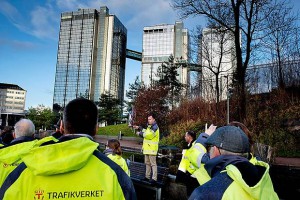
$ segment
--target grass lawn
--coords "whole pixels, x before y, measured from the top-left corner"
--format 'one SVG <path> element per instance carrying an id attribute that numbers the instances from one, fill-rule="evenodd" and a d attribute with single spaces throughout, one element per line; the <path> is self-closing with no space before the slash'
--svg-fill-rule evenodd
<path id="1" fill-rule="evenodd" d="M 122 132 L 123 136 L 133 137 L 137 137 L 136 134 L 135 135 L 133 131 L 129 126 L 128 128 L 128 124 L 120 124 L 116 125 L 112 125 L 104 127 L 99 127 L 98 130 L 98 135 L 102 135 L 117 136 L 119 135 L 120 131 Z"/>

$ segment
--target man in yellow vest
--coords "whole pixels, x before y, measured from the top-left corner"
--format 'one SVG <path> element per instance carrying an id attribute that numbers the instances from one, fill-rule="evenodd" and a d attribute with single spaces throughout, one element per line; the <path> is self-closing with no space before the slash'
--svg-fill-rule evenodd
<path id="1" fill-rule="evenodd" d="M 21 159 L 21 154 L 25 153 L 31 150 L 33 147 L 38 146 L 46 142 L 55 142 L 56 140 L 54 137 L 50 136 L 51 137 L 46 137 L 40 140 L 34 139 L 33 136 L 35 132 L 35 127 L 32 121 L 28 119 L 21 119 L 15 124 L 14 129 L 13 136 L 15 139 L 10 142 L 11 143 L 0 148 L 0 187 L 4 181 L 9 174 L 22 162 Z"/>
<path id="2" fill-rule="evenodd" d="M 98 150 L 99 144 L 93 141 L 93 137 L 97 131 L 98 112 L 97 107 L 92 101 L 82 98 L 71 100 L 65 107 L 63 121 L 64 135 L 55 143 L 33 148 L 27 153 L 21 155 L 22 162 L 7 178 L 0 189 L 0 199 L 6 200 L 43 199 L 90 199 L 88 200 L 104 199 L 108 200 L 115 199 L 136 199 L 134 187 L 130 179 L 122 168 Z"/>
<path id="3" fill-rule="evenodd" d="M 189 160 L 190 152 L 190 151 L 193 147 L 195 143 L 196 137 L 196 133 L 193 131 L 187 131 L 185 134 L 185 140 L 187 144 L 183 149 L 182 154 L 182 158 L 180 163 L 178 169 L 176 176 L 176 182 L 181 182 L 185 184 L 186 186 L 187 197 L 188 196 L 190 196 L 194 189 L 199 186 L 199 184 L 196 178 L 192 176 L 192 175 L 195 170 L 195 168 L 191 165 Z"/>
<path id="4" fill-rule="evenodd" d="M 160 136 L 159 129 L 159 128 L 156 122 L 154 113 L 150 113 L 149 115 L 148 113 L 148 124 L 146 129 L 142 129 L 144 128 L 140 126 L 133 126 L 133 128 L 138 130 L 137 135 L 144 138 L 143 141 L 143 145 L 142 147 L 145 160 L 144 159 L 146 166 L 146 172 L 144 181 L 148 181 L 152 184 L 156 184 L 157 180 L 157 170 L 156 157 L 158 150 L 158 145 Z M 152 177 L 150 180 L 151 168 L 152 170 Z"/>
<path id="5" fill-rule="evenodd" d="M 269 199 L 275 200 L 279 199 L 274 189 L 269 173 L 269 164 L 259 161 L 253 165 L 248 159 L 250 147 L 248 138 L 244 132 L 240 128 L 233 126 L 225 126 L 219 128 L 209 137 L 205 143 L 208 147 L 210 156 L 210 160 L 205 163 L 205 168 L 211 178 L 204 184 L 194 190 L 189 199 L 190 200 L 215 199 L 229 199 L 234 200 L 247 199 Z"/>
<path id="6" fill-rule="evenodd" d="M 0 151 L 0 184 L 1 186 L 3 182 L 10 172 L 14 170 L 21 162 L 20 154 L 30 150 L 33 147 L 37 140 L 34 140 L 33 136 L 35 131 L 35 127 L 31 120 L 27 119 L 22 119 L 16 123 L 14 128 L 13 135 L 15 139 L 11 141 L 11 143 L 1 148 Z"/>

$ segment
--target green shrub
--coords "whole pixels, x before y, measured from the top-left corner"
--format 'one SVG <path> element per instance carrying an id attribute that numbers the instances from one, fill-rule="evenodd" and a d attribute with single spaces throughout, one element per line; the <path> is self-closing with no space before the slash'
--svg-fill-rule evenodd
<path id="1" fill-rule="evenodd" d="M 170 127 L 170 134 L 166 137 L 163 138 L 160 143 L 162 145 L 173 145 L 178 147 L 181 148 L 183 147 L 185 143 L 185 138 L 184 140 L 185 133 L 189 130 L 195 131 L 197 133 L 197 137 L 199 135 L 200 131 L 204 131 L 204 129 L 205 123 L 204 123 L 199 120 L 195 121 L 194 120 L 190 120 L 185 122 L 180 122 Z"/>

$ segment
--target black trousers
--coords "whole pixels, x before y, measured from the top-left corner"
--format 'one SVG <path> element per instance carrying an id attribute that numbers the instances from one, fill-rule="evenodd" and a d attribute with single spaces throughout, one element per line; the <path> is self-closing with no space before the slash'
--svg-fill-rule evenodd
<path id="1" fill-rule="evenodd" d="M 178 183 L 182 183 L 186 185 L 186 188 L 187 196 L 190 196 L 191 194 L 194 190 L 196 188 L 200 186 L 196 178 L 191 177 L 191 174 L 188 172 L 185 173 L 179 170 L 178 169 L 176 176 L 176 182 Z"/>

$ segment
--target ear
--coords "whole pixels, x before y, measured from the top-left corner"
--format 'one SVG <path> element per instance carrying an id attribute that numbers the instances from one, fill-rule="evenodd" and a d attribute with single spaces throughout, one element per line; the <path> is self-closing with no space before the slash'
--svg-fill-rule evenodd
<path id="1" fill-rule="evenodd" d="M 64 134 L 64 125 L 62 119 L 60 123 L 60 128 L 59 128 L 61 133 Z"/>
<path id="2" fill-rule="evenodd" d="M 212 149 L 210 151 L 210 157 L 211 159 L 220 155 L 219 150 L 216 146 L 211 147 Z"/>
<path id="3" fill-rule="evenodd" d="M 16 135 L 14 131 L 13 133 L 13 137 L 16 138 Z"/>
<path id="4" fill-rule="evenodd" d="M 99 126 L 98 123 L 96 123 L 95 127 L 94 131 L 95 129 L 95 132 L 93 136 L 93 138 L 96 134 L 97 136 Z"/>

